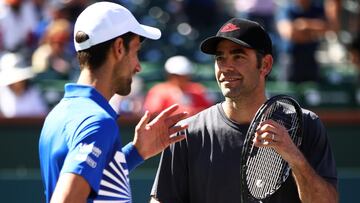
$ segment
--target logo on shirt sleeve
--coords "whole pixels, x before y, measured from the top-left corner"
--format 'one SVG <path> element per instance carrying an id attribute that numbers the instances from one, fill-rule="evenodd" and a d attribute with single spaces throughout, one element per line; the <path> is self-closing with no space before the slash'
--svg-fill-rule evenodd
<path id="1" fill-rule="evenodd" d="M 101 155 L 102 151 L 97 147 L 96 147 L 94 142 L 90 143 L 92 144 L 82 143 L 78 146 L 78 153 L 75 157 L 75 160 L 82 162 L 86 162 L 90 167 L 94 168 L 97 166 L 97 162 L 92 158 L 89 155 L 91 154 L 96 157 L 98 158 Z"/>

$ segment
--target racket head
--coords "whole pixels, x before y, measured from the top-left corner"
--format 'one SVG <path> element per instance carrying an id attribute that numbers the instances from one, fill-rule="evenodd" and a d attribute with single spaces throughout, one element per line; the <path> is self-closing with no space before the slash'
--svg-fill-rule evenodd
<path id="1" fill-rule="evenodd" d="M 286 95 L 277 95 L 267 100 L 258 110 L 249 126 L 244 142 L 241 159 L 241 168 L 242 196 L 243 202 L 252 201 L 259 201 L 267 198 L 276 192 L 287 179 L 290 173 L 290 168 L 288 164 L 275 150 L 270 147 L 264 147 L 258 148 L 253 145 L 253 141 L 257 127 L 263 121 L 271 119 L 283 125 L 288 131 L 291 138 L 297 147 L 301 146 L 302 136 L 302 111 L 300 105 L 292 98 Z"/>

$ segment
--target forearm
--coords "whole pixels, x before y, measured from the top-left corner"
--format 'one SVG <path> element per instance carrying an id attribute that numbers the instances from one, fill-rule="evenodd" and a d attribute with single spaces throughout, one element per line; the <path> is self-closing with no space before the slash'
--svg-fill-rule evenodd
<path id="1" fill-rule="evenodd" d="M 302 19 L 298 19 L 293 22 L 293 35 L 292 37 L 295 42 L 304 43 L 310 42 L 317 41 L 322 37 L 323 37 L 327 29 L 327 22 L 321 19 L 308 19 L 300 18 Z"/>
<path id="2" fill-rule="evenodd" d="M 60 177 L 57 183 L 53 194 L 52 195 L 50 203 L 83 203 L 87 202 L 87 199 L 91 191 L 90 185 L 88 183 L 82 176 L 71 173 L 65 173 L 60 176 Z"/>
<path id="3" fill-rule="evenodd" d="M 339 18 L 341 10 L 341 0 L 326 0 L 325 3 L 325 11 L 327 19 L 329 23 L 329 26 L 333 31 L 338 32 L 340 28 L 340 20 Z"/>
<path id="4" fill-rule="evenodd" d="M 292 169 L 292 173 L 295 179 L 297 186 L 300 198 L 303 203 L 312 202 L 320 203 L 324 202 L 325 203 L 329 203 L 338 202 L 338 194 L 334 186 L 329 183 L 316 173 L 314 169 L 312 168 L 300 151 L 297 157 L 297 161 L 290 164 Z"/>
<path id="5" fill-rule="evenodd" d="M 325 21 L 317 19 L 307 19 L 301 18 L 293 21 L 293 22 L 289 21 L 285 21 L 279 22 L 277 26 L 279 31 L 280 35 L 284 38 L 297 43 L 306 43 L 316 41 L 318 41 L 320 37 L 322 37 L 327 29 L 327 25 L 326 25 Z"/>

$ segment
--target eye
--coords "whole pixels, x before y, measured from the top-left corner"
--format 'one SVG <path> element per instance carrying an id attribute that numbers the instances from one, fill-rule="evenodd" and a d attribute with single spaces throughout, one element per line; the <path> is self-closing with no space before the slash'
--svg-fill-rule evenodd
<path id="1" fill-rule="evenodd" d="M 224 60 L 224 57 L 219 55 L 217 56 L 215 56 L 215 61 L 220 62 Z"/>
<path id="2" fill-rule="evenodd" d="M 245 58 L 245 55 L 241 54 L 234 54 L 233 57 L 235 59 L 241 59 Z"/>

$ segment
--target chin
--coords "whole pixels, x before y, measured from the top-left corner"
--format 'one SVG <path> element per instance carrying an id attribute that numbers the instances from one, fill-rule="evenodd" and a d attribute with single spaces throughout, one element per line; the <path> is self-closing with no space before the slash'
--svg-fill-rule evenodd
<path id="1" fill-rule="evenodd" d="M 221 91 L 224 96 L 229 96 L 233 93 L 230 92 L 232 91 L 226 88 L 222 88 Z"/>
<path id="2" fill-rule="evenodd" d="M 126 96 L 130 94 L 131 90 L 131 88 L 126 88 L 128 89 L 120 89 L 117 91 L 115 92 L 118 94 L 122 96 Z"/>
<path id="3" fill-rule="evenodd" d="M 241 94 L 238 92 L 234 92 L 230 90 L 226 89 L 221 91 L 223 92 L 222 93 L 224 97 L 231 98 L 236 98 Z"/>

